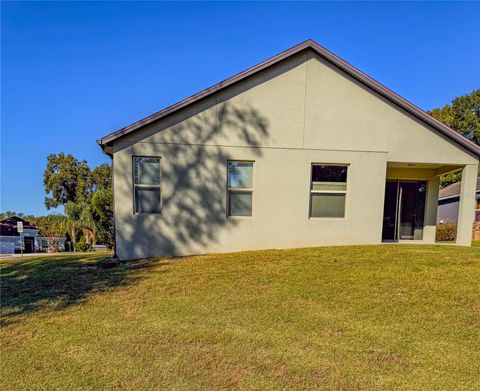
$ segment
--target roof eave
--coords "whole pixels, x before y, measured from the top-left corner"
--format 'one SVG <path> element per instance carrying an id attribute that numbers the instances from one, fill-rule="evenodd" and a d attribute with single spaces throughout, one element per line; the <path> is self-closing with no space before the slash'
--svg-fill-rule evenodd
<path id="1" fill-rule="evenodd" d="M 96 140 L 98 145 L 99 145 L 104 153 L 111 158 L 113 157 L 113 147 L 111 142 L 103 142 L 102 139 L 97 139 L 99 140 Z"/>

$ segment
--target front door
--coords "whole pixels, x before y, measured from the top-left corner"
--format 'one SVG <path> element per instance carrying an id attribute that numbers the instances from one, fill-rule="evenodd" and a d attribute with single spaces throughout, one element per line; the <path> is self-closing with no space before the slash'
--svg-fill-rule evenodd
<path id="1" fill-rule="evenodd" d="M 395 180 L 386 182 L 382 239 L 384 241 L 413 240 L 422 240 L 423 233 L 427 183 L 424 181 L 403 181 Z"/>
<path id="2" fill-rule="evenodd" d="M 24 244 L 24 253 L 33 253 L 35 252 L 34 239 L 33 237 L 25 237 L 23 238 Z"/>

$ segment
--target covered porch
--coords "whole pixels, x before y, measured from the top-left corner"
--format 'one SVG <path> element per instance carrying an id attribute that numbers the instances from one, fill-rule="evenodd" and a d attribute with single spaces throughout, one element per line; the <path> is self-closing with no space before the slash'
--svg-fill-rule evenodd
<path id="1" fill-rule="evenodd" d="M 451 172 L 462 171 L 462 175 L 459 210 L 457 228 L 457 237 L 455 245 L 471 245 L 472 229 L 475 213 L 475 194 L 478 166 L 474 164 L 460 165 L 426 163 L 404 162 L 388 162 L 387 166 L 382 231 L 382 242 L 415 243 L 435 244 L 435 240 L 437 216 L 439 181 L 441 176 Z"/>

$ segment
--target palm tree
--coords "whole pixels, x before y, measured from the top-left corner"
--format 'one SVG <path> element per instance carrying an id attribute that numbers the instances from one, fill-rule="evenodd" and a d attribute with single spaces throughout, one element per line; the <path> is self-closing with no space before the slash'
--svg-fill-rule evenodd
<path id="1" fill-rule="evenodd" d="M 95 244 L 97 227 L 92 216 L 92 211 L 90 205 L 85 202 L 80 202 L 76 203 L 71 201 L 65 204 L 64 210 L 66 217 L 66 229 L 70 231 L 75 252 L 76 235 L 79 229 L 84 232 L 86 243 L 91 244 Z"/>

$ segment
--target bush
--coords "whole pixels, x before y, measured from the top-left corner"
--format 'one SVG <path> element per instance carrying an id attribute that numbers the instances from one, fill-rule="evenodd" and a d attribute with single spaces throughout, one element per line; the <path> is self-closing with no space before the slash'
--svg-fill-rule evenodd
<path id="1" fill-rule="evenodd" d="M 93 246 L 90 244 L 80 241 L 81 242 L 76 242 L 74 246 L 76 251 L 84 252 L 93 251 Z"/>
<path id="2" fill-rule="evenodd" d="M 436 241 L 454 241 L 456 240 L 457 228 L 457 224 L 449 222 L 448 223 L 442 224 L 437 225 L 436 232 Z"/>

